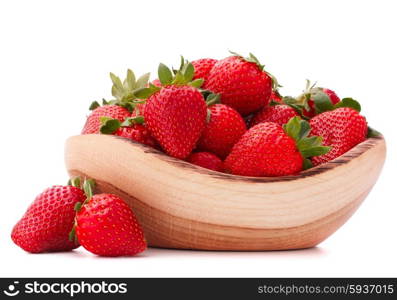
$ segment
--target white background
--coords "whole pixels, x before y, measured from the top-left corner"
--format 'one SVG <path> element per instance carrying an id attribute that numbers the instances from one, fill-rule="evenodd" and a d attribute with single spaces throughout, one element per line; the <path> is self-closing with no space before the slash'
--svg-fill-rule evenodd
<path id="1" fill-rule="evenodd" d="M 14 1 L 1 1 L 0 8 L 0 107 L 1 114 L 0 199 L 0 276 L 321 276 L 397 276 L 397 214 L 396 173 L 397 169 L 396 88 L 397 73 L 396 16 L 397 8 L 394 1 L 158 1 Z M 334 89 L 341 97 L 352 96 L 360 101 L 369 123 L 385 135 L 388 146 L 388 157 L 382 174 L 376 186 L 355 215 L 336 233 L 317 247 L 309 250 L 282 252 L 209 252 L 150 249 L 138 257 L 113 259 L 96 257 L 81 249 L 67 254 L 28 255 L 10 241 L 11 228 L 37 194 L 49 186 L 67 181 L 63 160 L 64 139 L 81 131 L 90 101 L 110 96 L 109 71 L 123 75 L 128 67 L 139 73 L 155 71 L 159 62 L 177 65 L 181 53 L 190 60 L 202 57 L 223 58 L 229 49 L 243 53 L 253 51 L 286 88 L 282 92 L 295 95 L 303 89 L 306 78 L 318 81 L 319 85 Z"/>

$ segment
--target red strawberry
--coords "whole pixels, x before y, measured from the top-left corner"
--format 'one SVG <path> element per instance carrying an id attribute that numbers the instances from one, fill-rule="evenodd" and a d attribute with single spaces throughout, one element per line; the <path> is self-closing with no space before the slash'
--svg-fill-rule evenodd
<path id="1" fill-rule="evenodd" d="M 303 106 L 302 114 L 307 117 L 310 118 L 314 117 L 315 115 L 324 111 L 320 105 L 323 105 L 324 101 L 329 102 L 329 105 L 334 105 L 340 102 L 340 98 L 337 96 L 335 92 L 329 89 L 320 87 L 315 87 L 316 84 L 310 85 L 310 81 L 307 80 L 306 89 L 302 95 L 297 98 L 297 103 Z"/>
<path id="2" fill-rule="evenodd" d="M 272 90 L 270 98 L 270 103 L 271 101 L 281 103 L 283 102 L 282 97 L 277 90 Z"/>
<path id="3" fill-rule="evenodd" d="M 149 146 L 153 147 L 157 147 L 157 143 L 155 139 L 151 136 L 147 128 L 144 126 L 140 124 L 134 124 L 133 126 L 129 127 L 121 127 L 114 133 L 115 135 L 130 139 Z"/>
<path id="4" fill-rule="evenodd" d="M 191 63 L 181 64 L 181 68 L 174 76 L 169 68 L 162 64 L 159 67 L 159 78 L 163 87 L 157 87 L 153 85 L 136 92 L 136 96 L 147 100 L 144 111 L 144 117 L 146 125 L 152 135 L 159 143 L 168 155 L 181 159 L 185 159 L 192 151 L 201 135 L 205 125 L 207 113 L 206 104 L 204 98 L 197 88 L 202 84 L 202 79 L 191 81 L 194 76 L 194 68 Z"/>
<path id="5" fill-rule="evenodd" d="M 117 105 L 103 105 L 105 106 L 100 106 L 94 109 L 92 113 L 88 117 L 86 121 L 85 125 L 82 131 L 82 134 L 93 134 L 100 133 L 101 122 L 100 117 L 106 117 L 119 120 L 122 123 L 128 116 L 129 118 L 131 114 L 128 109 Z"/>
<path id="6" fill-rule="evenodd" d="M 213 92 L 221 95 L 221 102 L 232 107 L 245 116 L 268 105 L 272 90 L 272 86 L 274 82 L 271 76 L 263 70 L 263 65 L 260 65 L 256 57 L 251 54 L 249 58 L 244 58 L 237 55 L 226 58 L 219 61 L 215 64 L 210 73 L 206 82 L 206 88 Z"/>
<path id="7" fill-rule="evenodd" d="M 221 158 L 225 158 L 229 153 L 234 144 L 235 144 L 246 131 L 246 126 L 244 120 L 238 112 L 229 106 L 222 104 L 214 104 L 209 107 L 209 113 L 210 111 L 209 119 L 198 143 L 197 148 L 203 151 L 208 151 L 212 152 Z"/>
<path id="8" fill-rule="evenodd" d="M 223 167 L 223 161 L 214 154 L 209 152 L 197 152 L 192 154 L 188 157 L 187 161 L 191 163 L 199 166 L 205 168 L 220 172 L 222 172 L 224 168 Z"/>
<path id="9" fill-rule="evenodd" d="M 202 87 L 205 88 L 207 79 L 210 72 L 213 67 L 218 61 L 219 60 L 208 58 L 205 58 L 201 59 L 195 60 L 191 62 L 194 67 L 194 75 L 193 79 L 197 79 L 201 78 L 205 80 Z"/>
<path id="10" fill-rule="evenodd" d="M 311 134 L 323 136 L 323 144 L 332 147 L 330 151 L 324 155 L 313 157 L 312 161 L 314 165 L 318 165 L 334 159 L 338 157 L 366 139 L 368 128 L 365 117 L 361 116 L 358 111 L 348 107 L 342 107 L 334 110 L 321 113 L 310 120 L 310 123 L 312 130 Z"/>
<path id="11" fill-rule="evenodd" d="M 299 115 L 296 111 L 288 105 L 281 104 L 279 105 L 269 106 L 264 108 L 258 112 L 254 114 L 254 115 L 250 122 L 250 128 L 257 124 L 264 122 L 272 122 L 276 123 L 280 125 L 286 124 L 291 118 Z"/>
<path id="12" fill-rule="evenodd" d="M 149 146 L 157 148 L 158 146 L 157 142 L 151 135 L 148 129 L 142 124 L 144 120 L 142 116 L 133 117 L 128 118 L 122 123 L 116 119 L 112 119 L 104 117 L 101 117 L 101 125 L 100 132 L 104 134 L 111 134 L 119 136 L 130 139 Z"/>
<path id="13" fill-rule="evenodd" d="M 149 73 L 143 75 L 136 80 L 132 70 L 128 70 L 126 78 L 123 82 L 111 72 L 110 75 L 113 85 L 112 86 L 112 94 L 116 99 L 109 101 L 103 100 L 103 107 L 96 101 L 91 104 L 90 109 L 92 112 L 88 117 L 85 125 L 82 131 L 82 134 L 94 134 L 99 133 L 101 125 L 100 117 L 107 117 L 112 119 L 116 119 L 122 122 L 131 115 L 131 112 L 135 105 L 136 97 L 134 96 L 134 92 L 139 89 L 146 86 L 149 78 Z"/>
<path id="14" fill-rule="evenodd" d="M 12 231 L 11 237 L 14 243 L 26 251 L 34 253 L 61 251 L 71 250 L 79 246 L 69 240 L 69 233 L 73 226 L 75 214 L 74 207 L 76 203 L 85 201 L 86 197 L 81 189 L 73 186 L 54 186 L 47 189 L 39 195 L 35 199 L 19 222 L 14 227 Z"/>
<path id="15" fill-rule="evenodd" d="M 186 158 L 191 152 L 200 136 L 204 128 L 206 119 L 206 105 L 203 97 L 197 89 L 186 85 L 180 86 L 170 85 L 163 88 L 158 92 L 150 96 L 146 105 L 144 115 L 147 126 L 152 134 L 158 141 L 164 150 L 171 156 L 182 159 Z"/>
<path id="16" fill-rule="evenodd" d="M 299 173 L 302 169 L 310 167 L 310 161 L 306 158 L 312 156 L 326 153 L 329 149 L 321 146 L 321 138 L 318 137 L 306 138 L 310 131 L 309 124 L 298 117 L 294 117 L 283 127 L 275 123 L 267 122 L 261 123 L 248 130 L 234 146 L 231 152 L 225 161 L 225 169 L 236 175 L 263 177 L 261 176 L 279 176 L 290 175 Z"/>
<path id="17" fill-rule="evenodd" d="M 147 246 L 142 229 L 137 220 L 133 212 L 123 200 L 117 196 L 112 194 L 99 194 L 93 196 L 86 202 L 76 214 L 75 233 L 80 244 L 87 250 L 97 255 L 104 256 L 131 256 L 139 253 L 145 250 Z"/>

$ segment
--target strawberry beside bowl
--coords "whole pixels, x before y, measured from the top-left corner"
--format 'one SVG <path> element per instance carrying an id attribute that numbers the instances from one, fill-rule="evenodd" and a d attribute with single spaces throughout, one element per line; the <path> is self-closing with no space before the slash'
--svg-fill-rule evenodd
<path id="1" fill-rule="evenodd" d="M 133 209 L 143 227 L 148 244 L 154 247 L 209 250 L 281 250 L 307 248 L 315 246 L 327 238 L 346 222 L 363 201 L 377 180 L 385 159 L 386 149 L 384 138 L 380 136 L 366 140 L 336 159 L 293 176 L 259 178 L 238 176 L 211 171 L 168 156 L 150 147 L 117 136 L 93 134 L 70 137 L 66 143 L 65 156 L 66 166 L 70 175 L 87 176 L 96 180 L 100 192 L 113 193 L 123 198 Z"/>

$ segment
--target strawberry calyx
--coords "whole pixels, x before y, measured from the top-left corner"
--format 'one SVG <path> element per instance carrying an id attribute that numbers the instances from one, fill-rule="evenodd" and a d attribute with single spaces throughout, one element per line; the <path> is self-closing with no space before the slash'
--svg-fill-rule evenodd
<path id="1" fill-rule="evenodd" d="M 269 72 L 265 70 L 265 65 L 261 64 L 259 60 L 254 54 L 251 53 L 250 52 L 248 57 L 244 57 L 244 56 L 238 53 L 232 51 L 228 51 L 234 56 L 236 56 L 248 62 L 253 63 L 257 65 L 260 71 L 264 72 L 271 78 L 272 82 L 272 88 L 275 92 L 279 87 L 282 87 L 278 82 L 277 78 Z"/>
<path id="2" fill-rule="evenodd" d="M 132 112 L 138 102 L 136 96 L 135 98 L 134 92 L 139 89 L 147 86 L 150 77 L 150 73 L 147 73 L 141 76 L 137 79 L 134 73 L 131 69 L 128 69 L 126 77 L 123 81 L 113 73 L 110 73 L 110 77 L 112 82 L 111 92 L 115 99 L 109 100 L 102 99 L 102 105 L 108 105 L 118 105 L 127 109 Z M 89 110 L 94 110 L 101 105 L 98 101 L 95 101 L 90 104 Z"/>
<path id="3" fill-rule="evenodd" d="M 101 126 L 100 129 L 100 133 L 105 134 L 112 134 L 120 128 L 123 127 L 127 127 L 131 126 L 135 124 L 143 124 L 144 122 L 144 117 L 142 116 L 137 116 L 135 117 L 130 117 L 126 118 L 123 122 L 121 122 L 117 119 L 115 119 L 107 117 L 100 117 Z"/>
<path id="4" fill-rule="evenodd" d="M 207 112 L 206 121 L 208 124 L 211 118 L 211 109 L 210 111 L 209 107 L 215 104 L 219 104 L 220 102 L 220 94 L 210 93 L 205 97 L 205 99 L 207 107 Z"/>
<path id="5" fill-rule="evenodd" d="M 78 182 L 80 183 L 80 187 L 84 192 L 86 198 L 84 202 L 77 202 L 74 207 L 76 214 L 81 210 L 84 205 L 88 203 L 91 199 L 92 198 L 96 183 L 93 179 L 90 179 L 86 178 L 81 184 L 81 180 L 79 177 Z M 76 234 L 76 231 L 77 221 L 75 216 L 74 224 L 69 234 L 69 239 L 70 241 L 76 243 L 74 244 L 78 244 L 78 242 Z M 73 178 L 69 181 L 73 182 Z"/>
<path id="6" fill-rule="evenodd" d="M 323 138 L 320 136 L 309 136 L 311 130 L 310 125 L 308 122 L 297 116 L 290 119 L 287 124 L 282 125 L 284 130 L 288 136 L 295 140 L 296 146 L 299 151 L 304 159 L 303 166 L 304 170 L 312 167 L 312 164 L 309 158 L 315 156 L 326 154 L 332 147 L 322 145 Z"/>
<path id="7" fill-rule="evenodd" d="M 302 94 L 297 98 L 293 98 L 289 99 L 289 103 L 296 105 L 308 111 L 311 109 L 309 105 L 309 101 L 311 100 L 314 102 L 314 106 L 316 114 L 319 114 L 326 111 L 330 111 L 342 107 L 348 107 L 353 109 L 359 112 L 361 111 L 361 107 L 360 103 L 356 100 L 350 97 L 341 99 L 341 101 L 335 104 L 333 104 L 328 94 L 324 93 L 324 88 L 320 87 L 316 87 L 316 81 L 313 85 L 309 80 L 306 80 L 306 87 Z"/>
<path id="8" fill-rule="evenodd" d="M 200 88 L 204 81 L 202 78 L 200 78 L 193 80 L 194 76 L 194 68 L 193 64 L 187 61 L 181 56 L 181 64 L 178 70 L 171 69 L 164 64 L 160 62 L 158 69 L 158 78 L 161 84 L 161 87 L 156 86 L 151 83 L 150 82 L 148 87 L 140 88 L 134 92 L 134 96 L 139 99 L 146 99 L 155 93 L 161 90 L 162 86 L 175 85 L 189 85 L 196 88 Z"/>

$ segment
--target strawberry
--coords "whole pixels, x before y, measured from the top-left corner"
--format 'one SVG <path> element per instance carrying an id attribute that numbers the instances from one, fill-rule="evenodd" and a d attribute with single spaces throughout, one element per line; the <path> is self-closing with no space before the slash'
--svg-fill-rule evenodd
<path id="1" fill-rule="evenodd" d="M 92 192 L 88 184 L 84 186 L 87 197 L 87 200 L 76 206 L 76 211 L 75 226 L 70 234 L 71 238 L 76 239 L 87 250 L 99 256 L 130 256 L 135 255 L 145 250 L 147 246 L 142 229 L 134 214 L 127 204 L 118 196 L 111 194 L 99 194 L 92 196 Z"/>
<path id="2" fill-rule="evenodd" d="M 135 95 L 139 98 L 147 100 L 144 111 L 144 117 L 146 125 L 152 135 L 156 139 L 167 154 L 177 158 L 184 159 L 191 153 L 197 142 L 205 126 L 207 112 L 204 98 L 197 88 L 202 84 L 203 80 L 201 79 L 192 80 L 194 76 L 194 66 L 190 63 L 182 65 L 181 69 L 177 71 L 174 76 L 169 68 L 162 64 L 159 67 L 159 78 L 163 87 L 157 87 L 152 84 L 148 87 L 137 91 Z"/>
<path id="3" fill-rule="evenodd" d="M 219 60 L 208 58 L 203 58 L 201 59 L 195 60 L 191 62 L 194 67 L 194 75 L 193 79 L 197 79 L 201 78 L 205 81 L 204 82 L 202 86 L 204 89 L 206 86 L 206 82 L 208 78 L 208 76 L 213 67 L 218 61 Z"/>
<path id="4" fill-rule="evenodd" d="M 234 144 L 235 144 L 246 131 L 246 126 L 244 120 L 238 112 L 229 106 L 222 104 L 214 104 L 209 107 L 209 119 L 206 124 L 200 139 L 197 145 L 197 148 L 202 151 L 208 151 L 215 154 L 221 158 L 225 158 L 229 153 Z"/>
<path id="5" fill-rule="evenodd" d="M 103 107 L 96 101 L 91 104 L 90 109 L 92 112 L 87 118 L 85 125 L 82 131 L 82 134 L 92 134 L 99 133 L 101 125 L 100 117 L 106 117 L 116 119 L 122 122 L 128 117 L 130 117 L 131 113 L 135 106 L 136 97 L 133 95 L 134 91 L 143 87 L 146 86 L 149 78 L 149 73 L 143 75 L 136 81 L 133 71 L 128 69 L 126 78 L 123 82 L 116 76 L 112 73 L 109 74 L 113 83 L 112 88 L 112 94 L 116 99 L 108 101 L 103 100 Z"/>
<path id="6" fill-rule="evenodd" d="M 144 120 L 141 116 L 128 118 L 122 123 L 118 120 L 105 117 L 101 117 L 101 125 L 100 132 L 103 134 L 112 134 L 132 140 L 152 147 L 157 148 L 158 146 L 157 142 L 151 135 L 146 127 L 142 124 Z"/>
<path id="7" fill-rule="evenodd" d="M 224 168 L 223 167 L 223 163 L 221 159 L 214 154 L 209 152 L 198 152 L 191 154 L 187 159 L 187 161 L 191 163 L 199 166 L 205 168 L 220 172 L 222 172 Z"/>
<path id="8" fill-rule="evenodd" d="M 320 106 L 324 101 L 329 102 L 332 106 L 340 102 L 340 98 L 336 94 L 335 92 L 329 89 L 320 87 L 315 87 L 315 84 L 311 85 L 309 80 L 307 80 L 306 88 L 302 95 L 297 98 L 297 103 L 303 105 L 303 109 L 302 114 L 307 117 L 310 118 L 314 117 L 317 114 L 323 111 Z"/>
<path id="9" fill-rule="evenodd" d="M 210 90 L 214 93 L 220 94 L 222 103 L 230 106 L 235 109 L 240 113 L 245 116 L 268 105 L 273 86 L 278 85 L 271 75 L 263 70 L 264 66 L 260 64 L 257 58 L 251 54 L 247 59 L 233 52 L 233 56 L 218 61 L 213 67 L 208 76 L 206 83 L 206 89 Z"/>
<path id="10" fill-rule="evenodd" d="M 324 112 L 314 117 L 310 121 L 310 125 L 312 129 L 312 134 L 322 136 L 324 145 L 330 146 L 332 147 L 330 151 L 324 155 L 313 157 L 312 161 L 314 165 L 318 165 L 334 159 L 338 157 L 366 139 L 368 128 L 365 117 L 361 116 L 358 111 L 349 107 L 342 107 L 331 111 Z"/>
<path id="11" fill-rule="evenodd" d="M 299 115 L 293 108 L 289 106 L 284 104 L 274 105 L 266 107 L 254 114 L 254 115 L 250 122 L 250 128 L 257 124 L 264 122 L 272 122 L 276 123 L 280 125 L 286 124 L 291 118 Z"/>
<path id="12" fill-rule="evenodd" d="M 116 105 L 103 105 L 105 106 L 100 106 L 94 109 L 92 113 L 88 117 L 86 121 L 85 125 L 82 131 L 82 134 L 95 134 L 100 132 L 101 123 L 100 118 L 102 117 L 106 117 L 119 120 L 122 123 L 126 118 L 130 116 L 131 114 L 129 110 L 123 107 Z"/>
<path id="13" fill-rule="evenodd" d="M 270 102 L 284 103 L 283 102 L 282 97 L 279 93 L 277 89 L 273 90 L 272 90 L 270 98 Z"/>
<path id="14" fill-rule="evenodd" d="M 325 154 L 330 148 L 321 146 L 321 137 L 307 137 L 310 132 L 310 127 L 308 123 L 298 117 L 294 117 L 286 124 L 283 127 L 275 123 L 269 122 L 260 123 L 249 129 L 234 146 L 231 152 L 225 161 L 225 167 L 228 172 L 236 175 L 264 177 L 265 176 L 280 176 L 298 174 L 303 168 L 309 168 L 311 164 L 308 158 L 317 155 Z"/>
<path id="15" fill-rule="evenodd" d="M 146 145 L 155 148 L 157 147 L 157 143 L 155 139 L 151 136 L 147 128 L 144 126 L 140 124 L 134 124 L 133 126 L 129 127 L 122 127 L 120 128 L 114 133 L 115 135 L 130 139 Z"/>
<path id="16" fill-rule="evenodd" d="M 69 240 L 68 235 L 72 228 L 75 214 L 74 207 L 76 203 L 84 201 L 86 198 L 83 191 L 79 188 L 75 186 L 61 186 L 59 185 L 48 188 L 38 195 L 34 201 L 27 210 L 22 218 L 14 227 L 12 231 L 11 237 L 15 244 L 28 252 L 35 253 L 62 251 L 69 251 L 79 246 Z M 79 182 L 77 178 L 72 182 Z"/>

